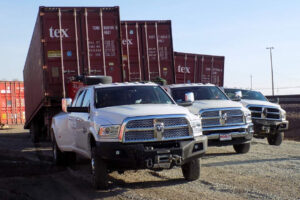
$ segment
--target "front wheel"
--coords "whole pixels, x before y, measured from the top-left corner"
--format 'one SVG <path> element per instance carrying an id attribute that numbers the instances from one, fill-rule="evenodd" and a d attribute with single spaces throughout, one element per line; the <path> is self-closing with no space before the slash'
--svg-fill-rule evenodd
<path id="1" fill-rule="evenodd" d="M 92 147 L 91 150 L 91 164 L 92 180 L 92 184 L 95 189 L 106 189 L 108 186 L 108 173 L 107 166 L 104 160 L 103 160 L 96 155 L 96 147 Z"/>
<path id="2" fill-rule="evenodd" d="M 281 145 L 282 142 L 284 137 L 284 132 L 275 132 L 277 133 L 273 135 L 269 135 L 267 138 L 269 144 L 272 145 L 278 146 Z"/>
<path id="3" fill-rule="evenodd" d="M 197 180 L 200 176 L 200 159 L 195 159 L 181 166 L 183 175 L 186 180 L 188 181 L 192 181 Z"/>
<path id="4" fill-rule="evenodd" d="M 53 142 L 53 162 L 56 166 L 57 165 L 61 166 L 66 164 L 66 157 L 65 153 L 64 153 L 61 151 L 60 150 L 54 137 L 52 144 Z"/>
<path id="5" fill-rule="evenodd" d="M 242 144 L 239 144 L 233 145 L 233 147 L 236 152 L 236 153 L 240 154 L 244 154 L 248 152 L 249 152 L 250 148 L 250 143 L 246 143 Z"/>

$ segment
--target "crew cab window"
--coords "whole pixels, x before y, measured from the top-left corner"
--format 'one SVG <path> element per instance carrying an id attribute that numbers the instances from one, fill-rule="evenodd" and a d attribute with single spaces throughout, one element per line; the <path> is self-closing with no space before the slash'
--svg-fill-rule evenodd
<path id="1" fill-rule="evenodd" d="M 81 107 L 84 96 L 86 92 L 84 89 L 82 92 L 81 90 L 81 92 L 78 96 L 76 100 L 75 107 Z"/>
<path id="2" fill-rule="evenodd" d="M 99 88 L 95 89 L 95 104 L 96 108 L 101 108 L 105 107 L 125 105 L 140 104 L 173 104 L 172 99 L 167 95 L 165 91 L 158 86 L 125 86 L 127 87 L 121 86 L 123 87 L 117 87 Z"/>
<path id="3" fill-rule="evenodd" d="M 82 107 L 89 107 L 90 106 L 90 102 L 92 93 L 91 94 L 91 89 L 88 89 L 86 92 L 86 93 L 83 100 Z"/>
<path id="4" fill-rule="evenodd" d="M 191 87 L 187 87 L 173 88 L 171 89 L 172 93 L 172 96 L 176 102 L 183 102 L 185 99 L 185 94 L 189 92 L 193 92 L 194 94 L 195 100 L 228 100 L 228 98 L 224 94 L 218 87 L 212 86 L 201 86 L 199 87 L 193 86 Z"/>

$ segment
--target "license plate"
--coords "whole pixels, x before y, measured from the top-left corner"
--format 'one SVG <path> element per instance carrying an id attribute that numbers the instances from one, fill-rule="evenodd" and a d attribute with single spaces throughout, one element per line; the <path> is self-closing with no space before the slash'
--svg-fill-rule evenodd
<path id="1" fill-rule="evenodd" d="M 232 138 L 231 134 L 220 134 L 219 139 L 220 137 L 220 141 L 225 141 L 232 140 Z"/>

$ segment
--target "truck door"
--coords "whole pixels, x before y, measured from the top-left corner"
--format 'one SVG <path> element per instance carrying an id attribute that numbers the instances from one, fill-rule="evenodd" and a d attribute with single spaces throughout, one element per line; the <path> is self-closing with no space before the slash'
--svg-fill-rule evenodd
<path id="1" fill-rule="evenodd" d="M 82 132 L 82 126 L 81 113 L 79 112 L 73 112 L 69 115 L 69 119 L 70 127 L 68 132 L 70 136 L 73 140 L 74 141 L 73 146 L 74 147 L 78 149 L 77 141 L 76 141 L 78 138 L 78 136 L 76 136 Z M 75 99 L 73 104 L 72 107 L 81 107 L 83 101 L 84 95 L 85 97 L 86 90 L 81 90 L 83 91 L 80 91 L 76 99 Z"/>
<path id="2" fill-rule="evenodd" d="M 78 113 L 77 116 L 77 121 L 79 121 L 80 126 L 77 130 L 75 141 L 76 141 L 76 147 L 80 149 L 80 150 L 87 151 L 88 149 L 88 134 L 90 123 L 90 113 Z M 85 95 L 82 102 L 81 107 L 90 107 L 91 98 L 92 98 L 91 94 L 92 90 L 91 89 L 87 89 L 85 93 Z"/>

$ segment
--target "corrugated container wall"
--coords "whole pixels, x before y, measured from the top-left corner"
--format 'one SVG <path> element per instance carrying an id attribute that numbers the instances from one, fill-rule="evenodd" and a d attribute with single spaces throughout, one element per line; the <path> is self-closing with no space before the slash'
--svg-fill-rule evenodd
<path id="1" fill-rule="evenodd" d="M 121 21 L 122 33 L 122 39 L 123 67 L 124 71 L 123 74 L 124 80 L 129 82 L 134 81 L 144 81 L 153 80 L 159 77 L 165 79 L 169 85 L 170 84 L 175 82 L 174 77 L 173 48 L 171 24 L 171 21 Z"/>
<path id="2" fill-rule="evenodd" d="M 24 124 L 25 120 L 25 112 L 24 93 L 24 87 L 23 82 L 17 81 L 0 81 L 0 125 L 9 125 Z"/>
<path id="3" fill-rule="evenodd" d="M 40 7 L 24 69 L 25 98 L 26 100 L 26 125 L 42 107 L 47 107 L 54 106 L 54 102 L 60 104 L 60 101 L 63 96 L 68 96 L 67 89 L 67 84 L 73 80 L 79 75 L 107 75 L 112 76 L 114 82 L 122 82 L 122 76 L 120 26 L 119 7 L 98 7 L 94 8 L 70 7 Z"/>
<path id="4" fill-rule="evenodd" d="M 223 56 L 204 55 L 200 54 L 194 54 L 178 52 L 174 52 L 174 64 L 176 75 L 176 83 L 211 83 L 220 86 L 224 86 L 224 65 L 225 57 Z"/>

